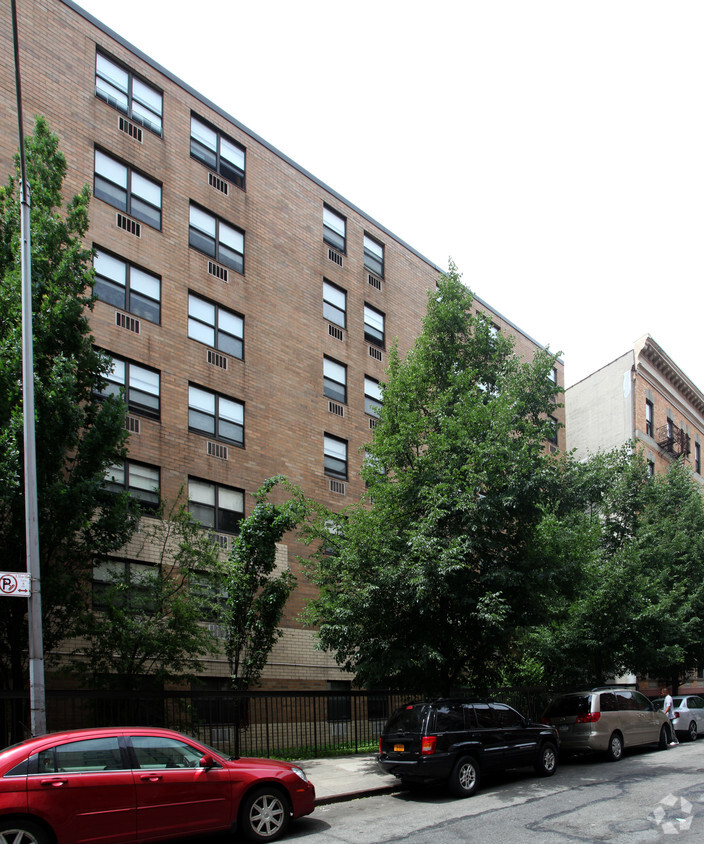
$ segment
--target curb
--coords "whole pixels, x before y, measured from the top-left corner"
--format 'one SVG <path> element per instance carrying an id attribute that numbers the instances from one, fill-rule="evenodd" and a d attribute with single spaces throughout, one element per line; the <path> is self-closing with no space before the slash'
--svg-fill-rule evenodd
<path id="1" fill-rule="evenodd" d="M 314 806 L 321 806 L 350 801 L 366 797 L 393 793 L 402 790 L 402 784 L 397 785 L 381 786 L 374 788 L 361 789 L 337 795 L 333 795 L 326 797 L 316 798 Z"/>

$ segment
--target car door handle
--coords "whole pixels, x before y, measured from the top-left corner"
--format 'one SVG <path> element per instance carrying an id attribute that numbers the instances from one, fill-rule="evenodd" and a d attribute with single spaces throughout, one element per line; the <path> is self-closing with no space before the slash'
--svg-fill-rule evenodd
<path id="1" fill-rule="evenodd" d="M 41 785 L 44 787 L 52 787 L 56 788 L 66 786 L 69 780 L 63 779 L 51 779 L 49 780 L 41 780 Z"/>
<path id="2" fill-rule="evenodd" d="M 157 782 L 162 780 L 162 775 L 151 774 L 149 775 L 141 775 L 140 778 L 142 781 Z"/>

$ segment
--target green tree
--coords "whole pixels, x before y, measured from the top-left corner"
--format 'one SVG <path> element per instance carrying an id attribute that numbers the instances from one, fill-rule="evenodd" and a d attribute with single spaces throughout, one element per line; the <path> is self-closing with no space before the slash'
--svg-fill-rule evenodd
<path id="1" fill-rule="evenodd" d="M 80 632 L 88 644 L 77 649 L 73 669 L 89 687 L 128 690 L 136 690 L 146 687 L 163 688 L 165 683 L 192 679 L 200 667 L 202 658 L 216 650 L 215 640 L 202 620 L 217 616 L 217 572 L 219 549 L 182 503 L 177 503 L 167 510 L 164 504 L 154 518 L 143 518 L 140 533 L 130 542 L 133 561 L 127 564 L 122 560 L 108 559 L 103 562 L 104 580 L 96 586 L 96 610 L 86 612 Z"/>
<path id="2" fill-rule="evenodd" d="M 550 577 L 549 561 L 537 559 L 531 548 L 542 513 L 542 501 L 551 463 L 544 446 L 554 430 L 551 418 L 558 390 L 550 377 L 556 356 L 540 350 L 531 361 L 520 361 L 508 336 L 494 331 L 489 321 L 474 310 L 472 297 L 452 265 L 429 298 L 422 332 L 403 362 L 395 348 L 391 351 L 380 421 L 376 426 L 362 473 L 368 485 L 368 499 L 340 514 L 324 513 L 311 535 L 322 543 L 310 572 L 320 591 L 305 611 L 307 622 L 318 626 L 319 643 L 364 685 L 384 684 L 407 690 L 445 693 L 462 683 L 485 684 L 497 678 L 501 659 L 517 629 L 533 617 Z"/>
<path id="3" fill-rule="evenodd" d="M 101 490 L 107 466 L 124 458 L 127 433 L 124 429 L 125 406 L 119 396 L 98 400 L 95 393 L 105 386 L 109 363 L 106 357 L 94 349 L 87 316 L 92 306 L 90 252 L 82 243 L 88 224 L 89 189 L 85 187 L 62 208 L 62 186 L 67 167 L 57 139 L 40 116 L 32 136 L 26 139 L 27 171 L 32 197 L 31 216 L 34 358 L 37 471 L 44 647 L 47 654 L 73 631 L 90 582 L 93 560 L 121 546 L 134 531 L 136 511 L 128 496 L 109 496 Z M 23 469 L 20 231 L 20 210 L 18 196 L 19 160 L 17 156 L 17 173 L 0 192 L 0 449 L 0 556 L 4 570 L 22 571 L 26 569 Z M 26 602 L 18 599 L 0 601 L 0 681 L 5 689 L 26 686 L 25 670 L 27 650 Z"/>
<path id="4" fill-rule="evenodd" d="M 241 522 L 239 534 L 235 538 L 232 549 L 223 571 L 225 599 L 221 620 L 225 630 L 225 651 L 229 664 L 233 688 L 244 689 L 257 684 L 272 647 L 282 634 L 278 627 L 285 604 L 296 582 L 292 573 L 288 569 L 276 575 L 276 545 L 286 533 L 293 530 L 305 520 L 309 511 L 309 505 L 300 489 L 290 483 L 282 476 L 276 476 L 268 479 L 254 495 L 256 506 L 250 515 Z M 276 486 L 281 486 L 289 492 L 289 498 L 282 503 L 272 503 L 268 497 Z"/>

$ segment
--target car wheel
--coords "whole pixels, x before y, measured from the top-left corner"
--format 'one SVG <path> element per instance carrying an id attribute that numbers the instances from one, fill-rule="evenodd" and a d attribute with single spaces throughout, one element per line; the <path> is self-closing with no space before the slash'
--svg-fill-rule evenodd
<path id="1" fill-rule="evenodd" d="M 606 754 L 608 761 L 618 761 L 623 756 L 623 740 L 620 734 L 616 732 L 613 732 L 610 738 Z"/>
<path id="2" fill-rule="evenodd" d="M 539 750 L 539 755 L 538 760 L 535 765 L 535 771 L 540 776 L 547 777 L 553 775 L 557 769 L 558 757 L 557 748 L 551 742 L 546 742 Z"/>
<path id="3" fill-rule="evenodd" d="M 11 821 L 0 823 L 0 844 L 50 844 L 50 839 L 47 833 L 40 827 L 29 821 Z"/>
<path id="4" fill-rule="evenodd" d="M 243 835 L 250 841 L 273 841 L 286 831 L 290 820 L 290 808 L 288 799 L 283 792 L 274 787 L 263 786 L 252 791 L 244 799 L 241 806 L 239 816 L 239 825 Z"/>
<path id="5" fill-rule="evenodd" d="M 693 742 L 697 740 L 698 736 L 698 732 L 697 725 L 695 721 L 691 721 L 688 728 L 687 734 L 688 740 Z"/>
<path id="6" fill-rule="evenodd" d="M 474 758 L 466 756 L 460 758 L 455 765 L 449 779 L 449 788 L 452 793 L 460 797 L 469 797 L 473 795 L 479 787 L 480 777 L 480 773 L 479 768 Z"/>
<path id="7" fill-rule="evenodd" d="M 664 724 L 661 728 L 660 734 L 658 742 L 658 748 L 662 750 L 667 749 L 668 745 L 669 739 L 667 728 Z"/>

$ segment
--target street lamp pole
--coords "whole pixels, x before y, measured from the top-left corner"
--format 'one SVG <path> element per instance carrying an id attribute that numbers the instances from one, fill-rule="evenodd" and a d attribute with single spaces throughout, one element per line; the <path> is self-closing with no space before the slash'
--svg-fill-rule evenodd
<path id="1" fill-rule="evenodd" d="M 30 204 L 30 191 L 26 173 L 23 122 L 16 0 L 11 0 L 17 101 L 21 177 L 20 186 L 21 223 L 22 334 L 22 369 L 23 393 L 25 526 L 27 570 L 30 576 L 31 586 L 28 607 L 29 641 L 29 664 L 31 727 L 32 735 L 46 733 L 46 714 L 41 602 L 36 457 L 33 350 Z"/>

